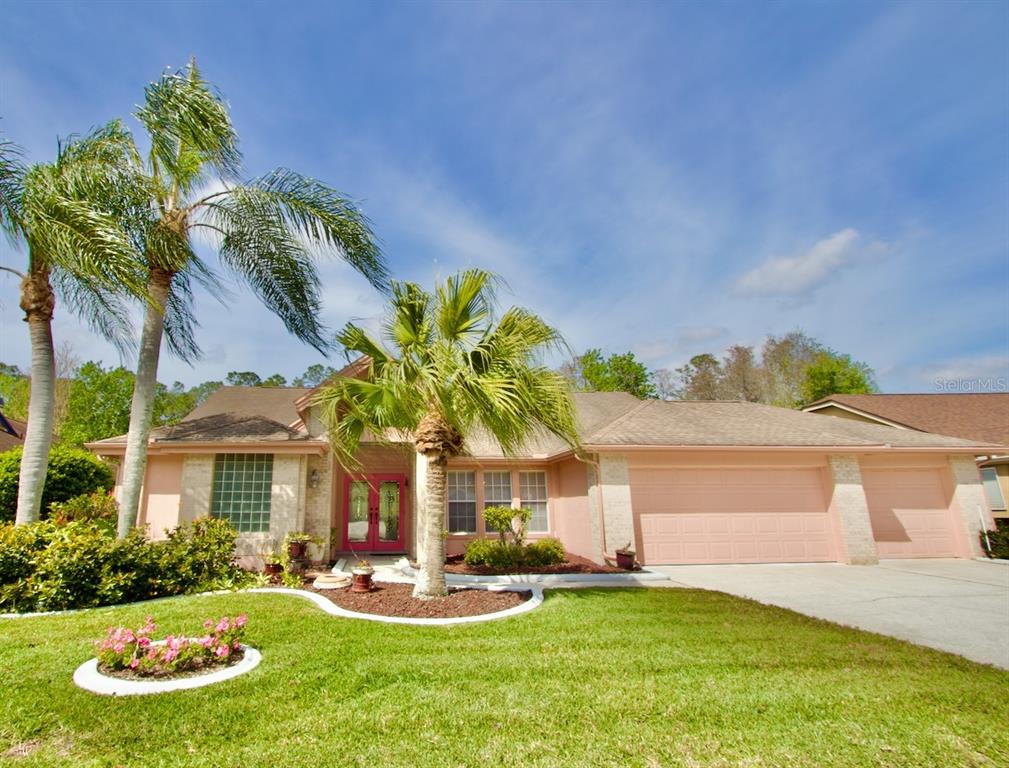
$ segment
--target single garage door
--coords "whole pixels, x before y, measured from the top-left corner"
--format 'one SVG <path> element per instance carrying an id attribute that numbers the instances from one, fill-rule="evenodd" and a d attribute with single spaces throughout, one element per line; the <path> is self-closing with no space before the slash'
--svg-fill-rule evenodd
<path id="1" fill-rule="evenodd" d="M 650 564 L 666 564 L 833 561 L 837 559 L 827 508 L 821 470 L 814 468 L 748 468 L 685 468 L 633 469 L 630 476 L 633 509 L 639 520 L 643 561 Z"/>
<path id="2" fill-rule="evenodd" d="M 862 474 L 874 537 L 880 558 L 956 557 L 956 548 L 954 530 L 940 471 L 936 469 L 863 469 Z"/>

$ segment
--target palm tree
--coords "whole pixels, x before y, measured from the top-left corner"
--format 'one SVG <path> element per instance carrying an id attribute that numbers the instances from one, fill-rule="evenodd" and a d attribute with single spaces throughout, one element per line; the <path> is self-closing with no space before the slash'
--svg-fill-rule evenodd
<path id="1" fill-rule="evenodd" d="M 510 308 L 494 323 L 493 275 L 474 268 L 450 277 L 431 295 L 412 282 L 394 282 L 384 333 L 386 347 L 357 325 L 349 324 L 337 336 L 348 352 L 357 352 L 367 360 L 367 375 L 363 378 L 339 377 L 323 387 L 314 399 L 328 428 L 335 456 L 345 468 L 356 467 L 355 454 L 365 431 L 384 441 L 408 432 L 418 453 L 426 460 L 426 497 L 418 516 L 421 534 L 420 573 L 413 595 L 424 598 L 445 595 L 446 462 L 462 453 L 465 436 L 479 430 L 495 438 L 506 455 L 512 455 L 531 437 L 552 432 L 574 447 L 578 446 L 573 404 L 567 379 L 542 364 L 541 353 L 564 344 L 557 332 L 536 315 L 522 308 Z"/>
<path id="2" fill-rule="evenodd" d="M 13 243 L 28 247 L 26 272 L 7 267 L 1 268 L 20 277 L 20 306 L 25 313 L 31 344 L 30 396 L 26 437 L 20 471 L 16 523 L 26 523 L 38 520 L 53 426 L 55 365 L 52 326 L 57 291 L 73 311 L 122 349 L 130 346 L 129 321 L 118 298 L 124 290 L 136 296 L 146 296 L 136 235 L 125 223 L 135 220 L 136 206 L 146 198 L 143 179 L 134 174 L 133 141 L 117 120 L 82 137 L 73 137 L 59 145 L 55 162 L 25 166 L 19 149 L 9 141 L 0 141 L 0 225 Z"/>
<path id="3" fill-rule="evenodd" d="M 313 258 L 316 253 L 338 255 L 383 290 L 388 275 L 366 218 L 344 197 L 321 182 L 282 168 L 245 183 L 235 182 L 241 158 L 226 104 L 209 87 L 192 61 L 186 70 L 166 74 L 146 88 L 145 102 L 136 115 L 147 131 L 151 146 L 145 169 L 152 189 L 150 205 L 152 217 L 146 241 L 147 289 L 152 299 L 144 318 L 125 458 L 118 533 L 123 537 L 135 525 L 144 475 L 162 338 L 166 333 L 170 351 L 189 361 L 201 355 L 194 338 L 193 282 L 209 285 L 220 296 L 214 273 L 194 252 L 193 237 L 198 231 L 211 238 L 220 262 L 253 290 L 294 336 L 325 353 L 330 344 L 318 317 L 320 312 L 319 281 Z"/>

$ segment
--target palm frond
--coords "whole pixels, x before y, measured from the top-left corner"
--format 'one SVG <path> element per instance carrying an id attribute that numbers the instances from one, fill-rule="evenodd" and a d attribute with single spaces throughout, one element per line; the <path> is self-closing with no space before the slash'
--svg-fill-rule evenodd
<path id="1" fill-rule="evenodd" d="M 237 135 L 232 125 L 226 103 L 202 78 L 194 61 L 186 69 L 163 74 L 161 78 L 146 87 L 144 104 L 135 112 L 138 119 L 145 127 L 152 143 L 150 155 L 153 175 L 166 175 L 183 190 L 190 190 L 201 182 L 203 166 L 208 165 L 225 178 L 235 178 L 241 164 Z"/>
<path id="2" fill-rule="evenodd" d="M 477 269 L 469 269 L 449 277 L 436 288 L 436 302 L 435 317 L 440 337 L 449 343 L 463 342 L 478 335 L 491 321 L 493 304 L 495 299 L 494 288 L 495 276 L 488 271 Z"/>
<path id="3" fill-rule="evenodd" d="M 0 139 L 0 227 L 13 245 L 23 237 L 22 214 L 22 201 L 24 180 L 26 169 L 22 159 L 23 153 L 19 146 L 7 139 Z"/>
<path id="4" fill-rule="evenodd" d="M 257 197 L 257 203 L 283 221 L 288 228 L 314 247 L 335 251 L 339 256 L 367 279 L 375 287 L 381 291 L 387 291 L 388 272 L 368 219 L 353 202 L 325 184 L 286 168 L 279 168 L 244 185 L 246 195 Z"/>
<path id="5" fill-rule="evenodd" d="M 51 273 L 54 288 L 62 300 L 62 305 L 79 318 L 93 330 L 111 343 L 121 355 L 127 355 L 136 349 L 136 340 L 130 314 L 122 295 L 99 281 L 82 279 L 64 269 L 57 267 Z"/>
<path id="6" fill-rule="evenodd" d="M 326 331 L 319 319 L 321 309 L 320 282 L 310 255 L 301 241 L 297 239 L 275 212 L 262 205 L 261 196 L 245 194 L 245 187 L 240 187 L 206 207 L 205 214 L 224 234 L 219 251 L 220 260 L 248 285 L 266 306 L 279 317 L 293 335 L 324 353 L 332 346 L 326 339 Z"/>

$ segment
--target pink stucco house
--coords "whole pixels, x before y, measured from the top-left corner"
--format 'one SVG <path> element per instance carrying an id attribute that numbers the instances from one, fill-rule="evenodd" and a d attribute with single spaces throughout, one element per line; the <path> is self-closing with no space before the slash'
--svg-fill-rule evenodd
<path id="1" fill-rule="evenodd" d="M 993 453 L 992 444 L 743 402 L 644 402 L 624 393 L 580 393 L 575 395 L 585 456 L 576 456 L 562 444 L 548 439 L 527 445 L 521 456 L 505 458 L 495 446 L 477 436 L 467 443 L 467 455 L 451 463 L 448 484 L 448 552 L 462 552 L 469 540 L 486 534 L 482 511 L 485 506 L 507 504 L 532 509 L 531 536 L 556 536 L 569 551 L 598 560 L 629 542 L 644 564 L 834 561 L 856 564 L 892 557 L 971 557 L 981 555 L 977 532 L 992 521 L 973 456 Z M 224 387 L 175 426 L 153 432 L 140 520 L 155 536 L 182 521 L 209 514 L 227 518 L 239 529 L 239 554 L 252 560 L 276 550 L 287 532 L 308 531 L 325 542 L 313 555 L 325 560 L 343 553 L 415 553 L 414 512 L 424 487 L 424 462 L 417 462 L 410 444 L 365 444 L 360 453 L 361 473 L 347 473 L 334 462 L 323 427 L 311 408 L 310 389 Z M 113 461 L 124 453 L 125 436 L 90 443 L 90 450 Z"/>

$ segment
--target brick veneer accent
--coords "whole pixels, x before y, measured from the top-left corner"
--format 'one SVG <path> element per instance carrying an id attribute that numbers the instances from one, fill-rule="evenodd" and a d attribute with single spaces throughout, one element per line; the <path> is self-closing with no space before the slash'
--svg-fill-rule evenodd
<path id="1" fill-rule="evenodd" d="M 599 458 L 600 474 L 598 482 L 601 487 L 604 513 L 605 541 L 608 551 L 612 552 L 630 542 L 632 548 L 636 549 L 627 457 L 622 454 L 601 454 Z M 595 482 L 589 487 L 590 501 L 590 515 L 598 546 L 602 547 L 598 535 L 598 513 L 596 505 L 598 501 L 598 490 Z M 594 476 L 590 476 L 591 481 L 597 480 Z"/>
<path id="2" fill-rule="evenodd" d="M 190 522 L 196 518 L 210 514 L 213 481 L 214 455 L 194 455 L 186 455 L 183 465 L 181 484 L 181 492 L 179 516 L 179 523 Z"/>
<path id="3" fill-rule="evenodd" d="M 954 502 L 959 511 L 960 518 L 966 529 L 967 543 L 971 556 L 980 557 L 986 556 L 980 544 L 981 523 L 978 513 L 979 505 L 987 521 L 991 518 L 977 465 L 973 457 L 966 455 L 950 455 L 949 464 L 954 484 Z"/>
<path id="4" fill-rule="evenodd" d="M 850 455 L 830 455 L 829 462 L 833 484 L 831 506 L 837 515 L 842 536 L 844 562 L 855 565 L 873 565 L 878 563 L 878 555 L 872 531 L 868 507 L 857 457 Z"/>
<path id="5" fill-rule="evenodd" d="M 333 524 L 333 502 L 332 495 L 333 459 L 329 454 L 322 456 L 310 456 L 307 461 L 305 519 L 305 531 L 321 538 L 324 542 L 322 549 L 315 546 L 310 547 L 310 556 L 314 559 L 328 559 L 332 544 L 331 535 Z M 312 488 L 309 480 L 313 471 L 319 473 L 316 487 Z"/>

